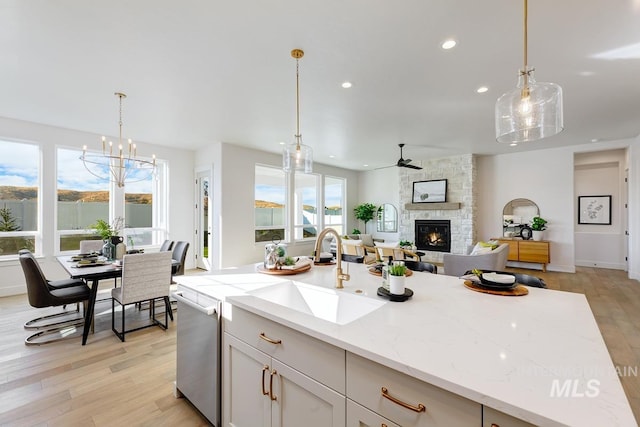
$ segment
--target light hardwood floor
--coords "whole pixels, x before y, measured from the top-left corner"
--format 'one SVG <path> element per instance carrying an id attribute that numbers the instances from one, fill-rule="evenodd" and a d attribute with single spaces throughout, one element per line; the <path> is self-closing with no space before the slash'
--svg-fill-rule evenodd
<path id="1" fill-rule="evenodd" d="M 41 346 L 24 346 L 23 341 L 28 334 L 22 327 L 24 321 L 40 315 L 46 310 L 37 310 L 30 307 L 25 296 L 0 298 L 0 396 L 0 425 L 15 426 L 194 426 L 207 425 L 206 421 L 187 401 L 173 397 L 175 374 L 176 324 L 179 320 L 179 312 L 167 332 L 155 327 L 132 333 L 125 343 L 121 343 L 110 330 L 110 304 L 100 303 L 96 323 L 96 333 L 90 336 L 87 346 L 81 346 L 79 338 Z M 640 366 L 640 282 L 626 278 L 626 273 L 622 271 L 587 268 L 578 268 L 577 274 L 518 270 L 544 278 L 550 289 L 585 293 L 615 365 L 621 368 Z M 631 374 L 620 378 L 636 417 L 640 420 L 640 378 Z"/>

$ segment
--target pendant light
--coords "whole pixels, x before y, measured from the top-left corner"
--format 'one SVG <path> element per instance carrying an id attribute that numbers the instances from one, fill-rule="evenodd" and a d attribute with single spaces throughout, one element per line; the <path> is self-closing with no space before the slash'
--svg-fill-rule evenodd
<path id="1" fill-rule="evenodd" d="M 497 101 L 495 107 L 495 120 L 496 138 L 498 142 L 516 144 L 522 142 L 533 141 L 555 135 L 563 130 L 562 88 L 555 83 L 536 82 L 533 76 L 534 68 L 528 66 L 527 57 L 528 0 L 524 0 L 524 68 L 520 70 L 517 88 L 502 95 Z"/>
<path id="2" fill-rule="evenodd" d="M 283 169 L 286 173 L 291 171 L 298 172 L 311 173 L 313 165 L 313 152 L 311 147 L 302 143 L 302 136 L 300 132 L 299 83 L 299 59 L 304 56 L 304 52 L 298 48 L 291 51 L 291 56 L 296 59 L 296 127 L 295 142 L 285 146 L 283 152 Z"/>

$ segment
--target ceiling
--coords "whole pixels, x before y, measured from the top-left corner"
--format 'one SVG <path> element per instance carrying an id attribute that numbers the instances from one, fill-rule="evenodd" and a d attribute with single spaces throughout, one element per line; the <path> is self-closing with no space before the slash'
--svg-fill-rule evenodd
<path id="1" fill-rule="evenodd" d="M 407 144 L 404 158 L 423 159 L 466 153 L 493 154 L 630 138 L 640 135 L 640 0 L 581 1 L 533 0 L 529 3 L 529 64 L 536 68 L 536 80 L 556 82 L 564 89 L 564 132 L 554 137 L 513 147 L 495 142 L 493 105 L 501 94 L 515 87 L 523 55 L 523 2 L 518 0 L 320 0 L 185 0 L 177 1 L 161 0 L 0 0 L 1 85 L 0 116 L 108 135 L 117 135 L 118 109 L 116 91 L 124 92 L 124 136 L 151 143 L 193 149 L 217 141 L 280 152 L 280 142 L 293 142 L 295 130 L 295 61 L 289 54 L 294 47 L 306 51 L 300 62 L 300 124 L 304 142 L 313 148 L 315 161 L 361 171 L 394 164 L 399 156 L 398 142 Z M 441 49 L 440 44 L 451 37 L 459 43 L 452 50 Z M 490 88 L 485 94 L 475 93 L 480 85 Z M 340 86 L 345 80 L 354 84 L 349 90 Z"/>

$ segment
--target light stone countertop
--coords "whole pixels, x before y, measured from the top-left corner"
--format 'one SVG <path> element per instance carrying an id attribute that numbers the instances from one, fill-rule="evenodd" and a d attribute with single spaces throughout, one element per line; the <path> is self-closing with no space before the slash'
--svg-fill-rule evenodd
<path id="1" fill-rule="evenodd" d="M 516 297 L 484 294 L 467 289 L 460 278 L 416 272 L 406 280 L 406 286 L 414 291 L 413 297 L 406 302 L 388 302 L 374 311 L 348 324 L 337 325 L 245 293 L 246 292 L 290 280 L 332 289 L 335 282 L 335 268 L 331 266 L 315 266 L 308 272 L 290 276 L 275 276 L 256 272 L 256 265 L 198 275 L 174 277 L 181 289 L 191 289 L 224 300 L 223 318 L 231 314 L 234 305 L 454 393 L 537 425 L 606 426 L 638 426 L 590 308 L 584 295 L 529 287 L 529 295 Z M 376 293 L 382 278 L 370 274 L 365 265 L 348 263 L 351 277 L 341 292 L 382 300 Z M 570 385 L 559 397 L 560 387 Z M 551 395 L 555 382 L 556 394 Z"/>

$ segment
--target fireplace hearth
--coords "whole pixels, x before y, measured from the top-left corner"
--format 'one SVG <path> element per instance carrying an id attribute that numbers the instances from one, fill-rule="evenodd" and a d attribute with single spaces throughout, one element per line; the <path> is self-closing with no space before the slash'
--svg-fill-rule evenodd
<path id="1" fill-rule="evenodd" d="M 450 220 L 415 220 L 415 242 L 417 249 L 422 250 L 441 252 L 450 252 L 451 248 L 451 243 Z"/>

